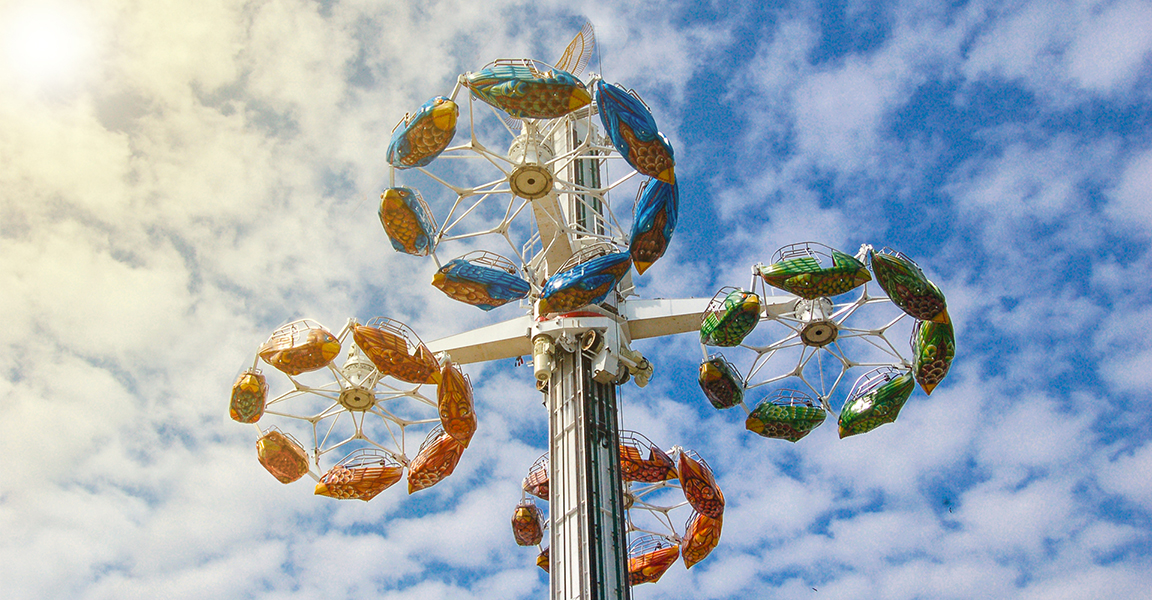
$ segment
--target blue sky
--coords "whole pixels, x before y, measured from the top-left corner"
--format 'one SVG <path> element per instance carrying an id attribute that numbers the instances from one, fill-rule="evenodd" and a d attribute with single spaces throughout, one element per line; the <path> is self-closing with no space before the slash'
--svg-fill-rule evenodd
<path id="1" fill-rule="evenodd" d="M 508 523 L 527 467 L 544 451 L 546 419 L 528 369 L 507 362 L 466 368 L 475 386 L 481 427 L 453 477 L 410 497 L 398 485 L 366 504 L 314 497 L 307 482 L 281 486 L 254 459 L 252 429 L 227 419 L 228 387 L 276 325 L 305 316 L 338 330 L 349 317 L 392 316 L 429 340 L 518 315 L 512 306 L 486 313 L 452 301 L 430 286 L 433 264 L 393 252 L 374 214 L 387 180 L 384 156 L 391 129 L 404 113 L 451 89 L 457 75 L 506 56 L 553 60 L 586 18 L 595 23 L 600 52 L 588 69 L 639 91 L 676 149 L 682 215 L 668 254 L 637 281 L 644 297 L 709 297 L 722 286 L 748 284 L 749 268 L 785 244 L 813 240 L 853 253 L 863 242 L 912 255 L 947 295 L 960 354 L 947 380 L 929 397 L 917 391 L 895 424 L 841 441 L 828 424 L 795 445 L 747 434 L 740 415 L 712 410 L 694 383 L 701 350 L 693 334 L 636 345 L 658 364 L 648 388 L 621 387 L 625 423 L 665 447 L 694 448 L 714 467 L 728 500 L 722 543 L 704 562 L 635 589 L 635 598 L 1137 598 L 1152 586 L 1152 442 L 1148 424 L 1152 358 L 1141 334 L 1151 326 L 1152 4 L 1145 2 L 620 3 L 231 1 L 49 3 L 42 19 L 19 0 L 4 0 L 0 109 L 0 365 L 0 582 L 11 598 L 539 598 L 547 591 L 532 550 L 515 546 Z M 627 219 L 633 198 L 624 196 L 613 207 Z"/>

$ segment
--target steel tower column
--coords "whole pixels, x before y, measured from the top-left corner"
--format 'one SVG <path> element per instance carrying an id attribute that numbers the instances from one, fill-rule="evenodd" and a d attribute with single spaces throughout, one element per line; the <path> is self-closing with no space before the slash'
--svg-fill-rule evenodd
<path id="1" fill-rule="evenodd" d="M 550 438 L 550 579 L 552 600 L 626 600 L 631 598 L 627 572 L 627 546 L 619 462 L 616 386 L 593 380 L 590 359 L 577 347 L 571 354 L 557 348 L 555 369 L 550 380 L 547 398 Z"/>

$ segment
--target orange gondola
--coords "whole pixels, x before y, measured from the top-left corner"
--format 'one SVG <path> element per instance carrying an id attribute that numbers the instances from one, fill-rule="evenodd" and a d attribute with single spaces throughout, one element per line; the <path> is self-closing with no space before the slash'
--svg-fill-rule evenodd
<path id="1" fill-rule="evenodd" d="M 511 523 L 514 537 L 519 546 L 532 546 L 540 544 L 543 538 L 543 514 L 537 505 L 530 499 L 525 499 L 520 502 L 515 509 Z"/>
<path id="2" fill-rule="evenodd" d="M 678 478 L 676 464 L 667 454 L 641 434 L 631 431 L 621 431 L 619 449 L 622 478 L 626 481 L 632 481 L 648 483 L 655 483 Z M 649 455 L 647 459 L 643 458 L 645 453 Z"/>
<path id="3" fill-rule="evenodd" d="M 341 350 L 340 342 L 328 331 L 320 325 L 308 320 L 298 320 L 279 327 L 259 349 L 258 354 L 265 362 L 290 376 L 294 376 L 322 368 L 333 360 Z"/>
<path id="4" fill-rule="evenodd" d="M 548 574 L 550 571 L 550 547 L 542 550 L 537 557 L 536 564 Z"/>
<path id="5" fill-rule="evenodd" d="M 257 422 L 263 415 L 268 392 L 268 387 L 265 376 L 257 369 L 252 368 L 245 371 L 237 379 L 232 388 L 229 410 L 230 418 L 238 422 L 248 424 Z"/>
<path id="6" fill-rule="evenodd" d="M 638 538 L 630 544 L 629 549 L 628 569 L 629 573 L 629 584 L 633 586 L 644 583 L 655 582 L 676 562 L 680 555 L 680 547 L 662 536 L 649 535 Z"/>
<path id="7" fill-rule="evenodd" d="M 300 443 L 290 435 L 282 432 L 278 428 L 272 427 L 263 433 L 257 442 L 258 459 L 262 466 L 281 482 L 287 484 L 299 479 L 309 471 L 309 463 L 307 454 Z"/>
<path id="8" fill-rule="evenodd" d="M 353 335 L 355 342 L 364 352 L 381 373 L 409 383 L 420 384 L 438 383 L 440 366 L 434 356 L 410 328 L 402 323 L 385 317 L 377 317 L 368 321 L 366 325 L 353 325 Z"/>
<path id="9" fill-rule="evenodd" d="M 722 517 L 714 519 L 700 513 L 694 513 L 686 523 L 682 551 L 685 567 L 689 568 L 704 559 L 718 544 L 720 539 L 722 526 Z"/>
<path id="10" fill-rule="evenodd" d="M 417 456 L 409 463 L 408 482 L 408 488 L 409 494 L 433 486 L 451 474 L 458 463 L 465 448 L 454 438 L 438 426 L 431 431 L 423 443 Z"/>
<path id="11" fill-rule="evenodd" d="M 530 467 L 528 475 L 522 482 L 522 488 L 525 492 L 543 500 L 548 501 L 550 497 L 549 480 L 549 456 L 543 455 Z"/>
<path id="12" fill-rule="evenodd" d="M 475 415 L 472 388 L 469 378 L 461 372 L 458 366 L 446 360 L 439 371 L 440 382 L 437 391 L 440 421 L 444 430 L 466 448 L 477 428 L 477 419 Z"/>
<path id="13" fill-rule="evenodd" d="M 722 515 L 725 501 L 722 493 L 718 486 L 710 469 L 702 459 L 698 461 L 689 456 L 687 452 L 681 452 L 678 466 L 680 483 L 686 498 L 691 506 L 698 512 L 714 519 L 719 519 Z"/>
<path id="14" fill-rule="evenodd" d="M 403 466 L 392 456 L 378 449 L 372 448 L 363 448 L 352 452 L 322 476 L 315 488 L 315 494 L 340 499 L 356 499 L 368 501 L 400 480 L 403 474 Z"/>

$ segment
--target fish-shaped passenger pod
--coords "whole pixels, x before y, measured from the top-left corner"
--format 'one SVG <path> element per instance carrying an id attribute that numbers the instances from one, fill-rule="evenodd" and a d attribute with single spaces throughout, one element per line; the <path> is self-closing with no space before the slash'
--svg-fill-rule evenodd
<path id="1" fill-rule="evenodd" d="M 673 148 L 658 128 L 650 110 L 638 96 L 617 85 L 598 80 L 595 85 L 595 99 L 605 129 L 613 144 L 626 162 L 639 172 L 670 184 L 675 183 Z"/>
<path id="2" fill-rule="evenodd" d="M 819 244 L 809 242 L 787 246 L 777 251 L 775 262 L 769 266 L 757 265 L 758 273 L 767 284 L 808 300 L 839 295 L 852 290 L 871 280 L 871 276 L 864 264 L 852 256 Z"/>
<path id="3" fill-rule="evenodd" d="M 430 209 L 418 190 L 405 187 L 394 187 L 386 190 L 382 195 L 378 214 L 385 231 L 394 249 L 399 252 L 417 256 L 427 256 L 433 249 L 436 224 Z"/>
<path id="4" fill-rule="evenodd" d="M 698 382 L 706 397 L 714 408 L 721 409 L 733 408 L 743 402 L 744 390 L 742 379 L 737 369 L 721 355 L 716 354 L 709 357 L 701 363 L 698 378 Z"/>
<path id="5" fill-rule="evenodd" d="M 629 247 L 633 262 L 639 274 L 643 274 L 651 265 L 665 253 L 676 225 L 678 214 L 678 185 L 650 178 L 642 187 L 638 193 L 630 239 Z"/>
<path id="6" fill-rule="evenodd" d="M 707 465 L 690 457 L 685 452 L 681 452 L 679 458 L 678 473 L 681 486 L 684 494 L 689 503 L 698 513 L 703 514 L 715 519 L 721 518 L 724 508 L 725 501 L 723 495 Z"/>
<path id="7" fill-rule="evenodd" d="M 746 420 L 746 429 L 764 437 L 782 439 L 795 442 L 804 437 L 826 420 L 826 412 L 805 393 L 793 390 L 779 390 L 761 402 L 749 415 Z"/>
<path id="8" fill-rule="evenodd" d="M 446 360 L 440 370 L 440 381 L 437 388 L 438 408 L 441 424 L 444 430 L 466 448 L 477 428 L 477 420 L 474 410 L 473 393 L 470 381 L 460 370 L 458 366 Z"/>
<path id="9" fill-rule="evenodd" d="M 856 383 L 841 411 L 839 418 L 839 437 L 842 438 L 870 431 L 881 425 L 895 421 L 901 409 L 910 396 L 915 387 L 912 372 L 898 370 L 891 367 L 881 367 L 864 374 Z"/>
<path id="10" fill-rule="evenodd" d="M 372 448 L 355 450 L 322 476 L 314 491 L 315 495 L 320 495 L 338 499 L 354 499 L 368 501 L 400 480 L 403 475 L 403 466 L 393 458 L 379 449 Z"/>
<path id="11" fill-rule="evenodd" d="M 255 423 L 261 418 L 264 412 L 268 391 L 268 387 L 265 376 L 257 369 L 249 369 L 239 375 L 232 388 L 229 409 L 230 418 L 241 423 Z"/>
<path id="12" fill-rule="evenodd" d="M 552 276 L 544 284 L 539 305 L 539 314 L 568 312 L 590 304 L 595 304 L 604 300 L 631 267 L 631 256 L 624 252 L 612 252 L 585 261 Z"/>
<path id="13" fill-rule="evenodd" d="M 542 550 L 537 557 L 536 562 L 537 566 L 539 567 L 547 573 L 550 573 L 550 547 Z"/>
<path id="14" fill-rule="evenodd" d="M 549 458 L 547 454 L 544 454 L 530 467 L 528 475 L 523 479 L 522 486 L 523 491 L 547 502 L 550 498 Z"/>
<path id="15" fill-rule="evenodd" d="M 507 258 L 484 251 L 478 251 L 450 261 L 441 267 L 433 277 L 432 285 L 453 299 L 468 304 L 476 306 L 486 311 L 526 297 L 531 289 L 529 283 L 516 275 L 516 268 Z"/>
<path id="16" fill-rule="evenodd" d="M 677 465 L 666 453 L 639 433 L 628 431 L 620 431 L 619 453 L 621 477 L 625 481 L 630 481 L 646 483 L 655 483 L 678 478 Z"/>
<path id="17" fill-rule="evenodd" d="M 395 168 L 402 169 L 427 166 L 446 149 L 455 135 L 459 110 L 457 104 L 445 96 L 437 96 L 424 104 L 413 114 L 409 114 L 394 132 L 387 149 L 386 160 Z"/>
<path id="18" fill-rule="evenodd" d="M 952 323 L 941 323 L 930 321 L 918 321 L 912 332 L 913 366 L 914 377 L 926 394 L 930 395 L 933 390 L 945 377 L 955 356 L 955 338 Z"/>
<path id="19" fill-rule="evenodd" d="M 257 451 L 258 459 L 262 466 L 278 480 L 283 484 L 291 483 L 299 479 L 308 472 L 309 468 L 308 456 L 301 444 L 291 436 L 282 432 L 278 428 L 272 427 L 265 431 L 257 442 Z"/>
<path id="20" fill-rule="evenodd" d="M 592 98 L 582 82 L 570 73 L 558 68 L 543 71 L 531 60 L 502 60 L 488 65 L 478 72 L 466 74 L 463 84 L 478 98 L 518 119 L 551 119 L 563 116 L 590 104 Z"/>
<path id="21" fill-rule="evenodd" d="M 687 523 L 681 550 L 686 569 L 701 561 L 717 546 L 721 536 L 722 524 L 722 517 L 714 519 L 702 514 L 694 513 Z"/>
<path id="22" fill-rule="evenodd" d="M 917 319 L 939 323 L 949 323 L 945 297 L 936 285 L 929 281 L 917 264 L 903 254 L 886 249 L 881 252 L 875 252 L 869 249 L 869 259 L 878 283 L 895 305 L 907 314 Z"/>
<path id="23" fill-rule="evenodd" d="M 384 317 L 376 317 L 364 325 L 353 325 L 353 335 L 356 345 L 360 347 L 381 373 L 409 383 L 420 384 L 438 383 L 440 365 L 433 354 L 406 325 Z"/>
<path id="24" fill-rule="evenodd" d="M 339 353 L 341 349 L 340 342 L 328 331 L 321 326 L 308 320 L 298 320 L 279 327 L 259 349 L 258 354 L 265 362 L 290 376 L 294 376 L 322 368 L 331 362 Z"/>
<path id="25" fill-rule="evenodd" d="M 541 511 L 535 503 L 529 500 L 525 500 L 519 503 L 514 511 L 511 523 L 514 537 L 517 544 L 521 546 L 532 546 L 540 544 L 543 538 L 543 516 Z"/>
<path id="26" fill-rule="evenodd" d="M 436 426 L 430 433 L 421 446 L 419 453 L 408 465 L 409 470 L 407 478 L 409 494 L 433 486 L 452 474 L 460 459 L 465 449 L 463 445 L 441 428 Z"/>
<path id="27" fill-rule="evenodd" d="M 679 559 L 680 551 L 679 546 L 660 536 L 649 536 L 640 537 L 630 545 L 628 562 L 629 584 L 633 586 L 645 583 L 654 583 Z"/>
<path id="28" fill-rule="evenodd" d="M 760 317 L 761 302 L 759 296 L 753 292 L 725 286 L 714 296 L 703 314 L 700 330 L 701 343 L 711 346 L 730 347 L 739 345 L 743 340 L 756 326 Z"/>

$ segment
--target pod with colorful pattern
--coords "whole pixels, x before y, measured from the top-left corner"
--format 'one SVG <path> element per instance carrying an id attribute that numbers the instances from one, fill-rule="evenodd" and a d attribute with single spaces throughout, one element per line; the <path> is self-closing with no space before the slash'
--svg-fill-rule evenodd
<path id="1" fill-rule="evenodd" d="M 394 132 L 387 149 L 386 158 L 389 164 L 399 169 L 427 166 L 446 149 L 455 135 L 459 109 L 455 102 L 444 96 L 437 96 L 425 103 L 413 114 L 407 115 L 403 125 Z"/>
<path id="2" fill-rule="evenodd" d="M 637 272 L 642 275 L 657 259 L 663 256 L 670 242 L 678 217 L 678 184 L 671 184 L 655 179 L 650 179 L 643 184 L 638 194 L 630 237 L 629 249 Z"/>
<path id="3" fill-rule="evenodd" d="M 722 355 L 716 354 L 709 357 L 701 363 L 698 378 L 698 383 L 707 398 L 714 408 L 725 409 L 739 405 L 744 400 L 744 389 L 741 376 L 735 367 L 728 362 Z"/>
<path id="4" fill-rule="evenodd" d="M 573 75 L 558 68 L 542 72 L 530 61 L 495 62 L 477 72 L 466 74 L 463 83 L 480 100 L 507 113 L 514 118 L 525 119 L 551 119 L 563 116 L 590 104 L 592 98 L 583 84 Z"/>
<path id="5" fill-rule="evenodd" d="M 433 277 L 432 285 L 453 299 L 479 308 L 486 311 L 526 297 L 531 289 L 529 283 L 521 278 L 503 269 L 477 264 L 461 258 L 456 258 L 442 266 Z"/>
<path id="6" fill-rule="evenodd" d="M 701 561 L 718 545 L 721 536 L 722 518 L 714 519 L 700 513 L 693 513 L 686 526 L 681 551 L 686 569 Z"/>
<path id="7" fill-rule="evenodd" d="M 394 250 L 416 256 L 428 256 L 432 251 L 436 224 L 430 209 L 418 190 L 405 187 L 393 187 L 386 190 L 381 196 L 381 201 L 378 211 L 379 218 Z"/>
<path id="8" fill-rule="evenodd" d="M 604 300 L 631 267 L 631 255 L 623 252 L 615 252 L 593 258 L 552 276 L 545 282 L 539 304 L 540 314 L 569 312 L 590 304 L 595 304 Z"/>
<path id="9" fill-rule="evenodd" d="M 277 329 L 268 340 L 260 347 L 258 354 L 265 362 L 288 375 L 293 376 L 323 368 L 339 354 L 341 346 L 338 340 L 328 331 L 319 325 L 307 320 L 300 320 L 285 325 Z"/>
<path id="10" fill-rule="evenodd" d="M 301 478 L 309 469 L 308 457 L 302 446 L 293 438 L 275 428 L 270 428 L 257 440 L 257 449 L 258 459 L 262 466 L 278 480 L 284 484 L 291 483 Z"/>
<path id="11" fill-rule="evenodd" d="M 237 422 L 249 424 L 257 422 L 263 415 L 268 392 L 268 387 L 265 376 L 257 369 L 248 369 L 238 377 L 232 388 L 229 410 L 230 417 Z"/>
<path id="12" fill-rule="evenodd" d="M 723 288 L 711 301 L 703 316 L 700 329 L 701 343 L 712 346 L 731 347 L 739 345 L 743 340 L 756 326 L 759 321 L 761 304 L 759 296 L 753 292 L 732 288 Z"/>
<path id="13" fill-rule="evenodd" d="M 766 284 L 808 300 L 824 297 L 831 297 L 848 292 L 871 280 L 871 276 L 864 264 L 852 256 L 834 249 L 828 249 L 830 253 L 831 265 L 824 265 L 820 259 L 824 253 L 813 249 L 818 245 L 809 243 L 792 245 L 783 249 L 778 253 L 786 257 L 770 265 L 758 265 L 759 274 Z"/>
<path id="14" fill-rule="evenodd" d="M 604 127 L 614 146 L 627 163 L 639 172 L 670 184 L 675 183 L 673 148 L 659 129 L 650 111 L 635 93 L 627 91 L 621 86 L 598 80 L 595 85 L 595 99 Z"/>
<path id="15" fill-rule="evenodd" d="M 936 285 L 929 281 L 915 262 L 902 254 L 893 251 L 875 252 L 869 249 L 868 255 L 877 282 L 889 297 L 893 304 L 909 315 L 917 319 L 942 323 L 948 322 L 945 297 Z"/>
<path id="16" fill-rule="evenodd" d="M 916 386 L 911 371 L 902 371 L 889 367 L 882 367 L 864 374 L 856 383 L 841 411 L 838 422 L 840 438 L 867 432 L 881 425 L 895 421 L 901 409 Z"/>
<path id="17" fill-rule="evenodd" d="M 403 468 L 400 463 L 387 454 L 377 449 L 364 448 L 352 452 L 322 476 L 314 491 L 315 495 L 320 495 L 338 499 L 354 499 L 368 501 L 400 480 L 403 475 Z"/>
<path id="18" fill-rule="evenodd" d="M 955 356 L 955 340 L 953 327 L 950 322 L 943 323 L 928 321 L 918 321 L 912 333 L 913 363 L 913 371 L 917 382 L 926 393 L 930 395 L 934 389 L 945 377 Z"/>

